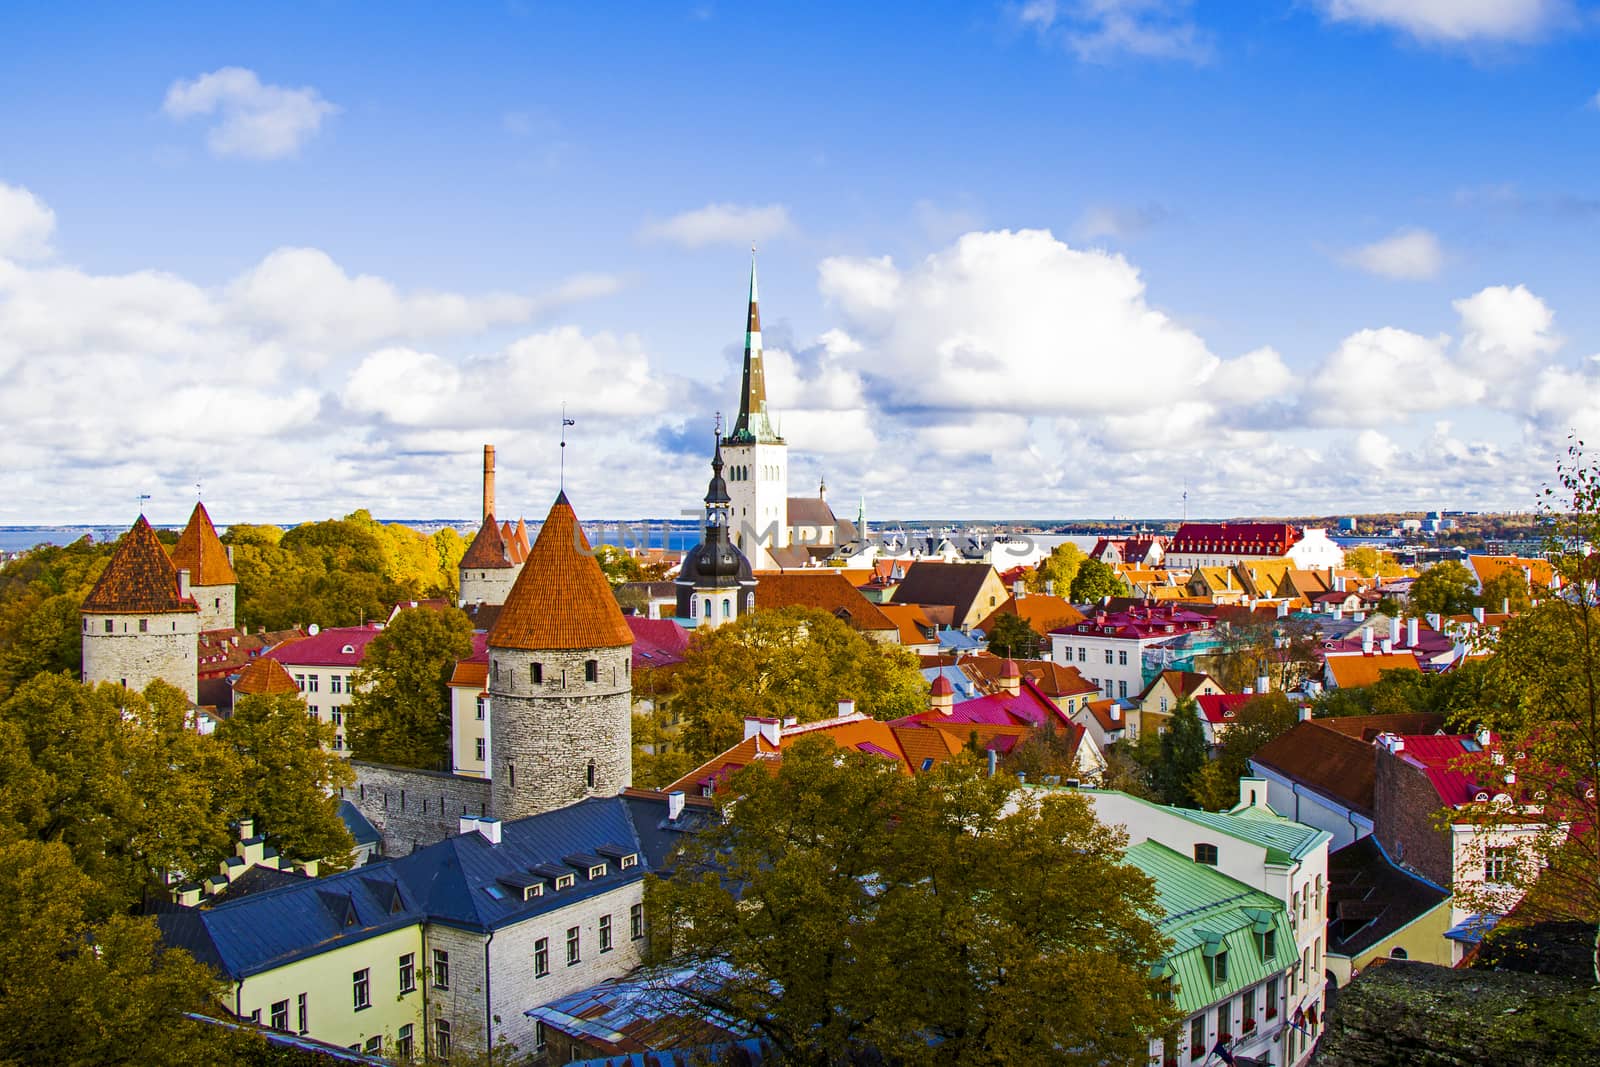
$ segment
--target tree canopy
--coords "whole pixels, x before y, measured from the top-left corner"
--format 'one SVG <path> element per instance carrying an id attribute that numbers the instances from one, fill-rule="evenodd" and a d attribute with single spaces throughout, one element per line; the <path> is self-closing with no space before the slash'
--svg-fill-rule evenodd
<path id="1" fill-rule="evenodd" d="M 1153 884 L 1120 859 L 1126 835 L 1096 822 L 1085 800 L 1075 795 L 1017 797 L 1010 776 L 986 777 L 975 758 L 957 759 L 930 773 L 908 777 L 890 762 L 811 739 L 790 747 L 776 772 L 750 767 L 732 779 L 721 823 L 686 842 L 670 880 L 646 879 L 651 959 L 731 976 L 713 993 L 688 993 L 695 1003 L 753 1023 L 786 1063 L 827 1065 L 876 1059 L 903 1064 L 1026 1065 L 1144 1062 L 1149 1036 L 1175 1021 L 1149 974 L 1168 946 L 1157 931 Z"/>
<path id="2" fill-rule="evenodd" d="M 1057 596 L 1068 597 L 1075 579 L 1083 562 L 1088 557 L 1075 542 L 1065 541 L 1054 548 L 1049 556 L 1042 560 L 1034 570 L 1026 574 L 1024 579 L 1026 591 L 1037 593 L 1052 591 Z"/>
<path id="3" fill-rule="evenodd" d="M 56 672 L 78 677 L 81 671 L 81 604 L 108 562 L 114 546 L 95 542 L 85 537 L 65 547 L 43 545 L 0 567 L 0 699 L 6 698 L 19 684 L 42 672 Z"/>
<path id="4" fill-rule="evenodd" d="M 1346 549 L 1344 559 L 1345 567 L 1367 578 L 1385 578 L 1399 576 L 1404 570 L 1393 555 L 1368 545 L 1361 545 Z"/>
<path id="5" fill-rule="evenodd" d="M 1445 560 L 1430 567 L 1413 580 L 1409 595 L 1410 604 L 1416 614 L 1437 613 L 1443 615 L 1453 615 L 1468 612 L 1479 604 L 1476 592 L 1476 580 L 1469 568 L 1454 560 Z"/>
<path id="6" fill-rule="evenodd" d="M 1003 612 L 997 618 L 987 638 L 987 649 L 996 655 L 1021 659 L 1033 659 L 1039 657 L 1042 638 L 1022 616 Z"/>
<path id="7" fill-rule="evenodd" d="M 745 716 L 792 717 L 807 723 L 836 713 L 839 700 L 854 699 L 858 711 L 885 720 L 927 710 L 927 690 L 915 658 L 897 647 L 876 645 L 829 612 L 797 606 L 754 611 L 731 623 L 695 635 L 682 666 L 677 669 L 674 706 L 684 722 L 682 740 L 689 753 L 706 759 L 741 740 Z"/>
<path id="8" fill-rule="evenodd" d="M 1090 603 L 1109 596 L 1125 595 L 1129 590 L 1112 566 L 1095 559 L 1086 558 L 1081 563 L 1071 584 L 1070 599 L 1075 604 Z"/>
<path id="9" fill-rule="evenodd" d="M 1166 731 L 1159 738 L 1160 762 L 1154 769 L 1154 787 L 1164 803 L 1184 806 L 1197 806 L 1193 790 L 1194 778 L 1207 765 L 1207 748 L 1197 706 L 1193 698 L 1184 698 L 1176 704 Z"/>
<path id="10" fill-rule="evenodd" d="M 472 654 L 471 623 L 463 612 L 452 607 L 441 611 L 420 608 L 404 610 L 368 644 L 361 666 L 350 677 L 354 694 L 346 710 L 346 731 L 354 757 L 378 763 L 433 769 L 447 769 L 450 761 L 451 706 L 448 684 L 455 662 Z"/>

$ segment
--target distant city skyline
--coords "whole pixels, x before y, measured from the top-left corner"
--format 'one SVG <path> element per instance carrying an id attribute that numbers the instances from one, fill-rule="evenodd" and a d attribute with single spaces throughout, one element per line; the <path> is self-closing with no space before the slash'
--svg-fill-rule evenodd
<path id="1" fill-rule="evenodd" d="M 1600 433 L 1600 301 L 1593 300 L 1600 100 L 1595 7 L 1565 0 L 1489 0 L 1459 5 L 1370 0 L 1265 0 L 1235 6 L 1172 0 L 1032 0 L 981 5 L 845 5 L 781 13 L 719 3 L 656 5 L 613 17 L 588 6 L 195 9 L 161 4 L 84 13 L 29 4 L 0 13 L 0 345 L 0 525 L 130 522 L 144 493 L 152 522 L 182 523 L 200 485 L 217 523 L 316 520 L 364 508 L 380 516 L 475 514 L 481 444 L 499 446 L 499 496 L 508 514 L 542 515 L 555 494 L 561 404 L 571 411 L 566 486 L 579 517 L 676 516 L 704 493 L 713 416 L 737 410 L 748 250 L 759 246 L 769 396 L 791 450 L 791 492 L 810 494 L 824 476 L 840 515 L 920 516 L 1182 514 L 1232 516 L 1531 507 L 1570 431 Z"/>

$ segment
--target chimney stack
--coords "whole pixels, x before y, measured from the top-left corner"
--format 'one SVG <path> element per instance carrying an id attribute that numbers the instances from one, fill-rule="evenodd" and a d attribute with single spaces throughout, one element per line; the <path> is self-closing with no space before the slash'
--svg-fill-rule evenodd
<path id="1" fill-rule="evenodd" d="M 1020 670 L 1014 660 L 1008 658 L 1003 662 L 1000 678 L 1000 689 L 1009 696 L 1017 696 L 1020 692 Z"/>
<path id="2" fill-rule="evenodd" d="M 190 588 L 190 571 L 186 568 L 181 568 L 177 570 L 179 597 L 186 598 L 191 595 Z"/>
<path id="3" fill-rule="evenodd" d="M 680 790 L 667 793 L 668 809 L 668 819 L 675 822 L 682 816 L 685 804 L 685 793 Z"/>
<path id="4" fill-rule="evenodd" d="M 1419 622 L 1417 618 L 1413 616 L 1407 620 L 1407 646 L 1414 647 L 1418 644 L 1419 636 Z"/>
<path id="5" fill-rule="evenodd" d="M 1270 679 L 1268 674 L 1264 673 L 1258 676 L 1256 686 L 1256 692 L 1259 694 L 1265 694 L 1269 692 L 1270 688 Z"/>
<path id="6" fill-rule="evenodd" d="M 1013 582 L 1013 595 L 1016 600 L 1020 600 L 1024 598 L 1026 593 L 1024 580 L 1018 579 Z"/>
<path id="7" fill-rule="evenodd" d="M 482 518 L 486 519 L 496 511 L 495 491 L 495 446 L 487 444 L 484 446 L 483 459 L 482 506 L 483 513 Z"/>
<path id="8" fill-rule="evenodd" d="M 856 708 L 855 701 L 850 698 L 844 698 L 837 701 L 837 716 L 840 718 L 847 718 L 854 715 Z"/>
<path id="9" fill-rule="evenodd" d="M 1364 627 L 1362 630 L 1362 650 L 1363 654 L 1370 654 L 1373 650 L 1373 632 L 1371 627 Z"/>
<path id="10" fill-rule="evenodd" d="M 1389 639 L 1392 644 L 1399 644 L 1401 633 L 1401 620 L 1397 615 L 1389 619 L 1390 627 Z"/>

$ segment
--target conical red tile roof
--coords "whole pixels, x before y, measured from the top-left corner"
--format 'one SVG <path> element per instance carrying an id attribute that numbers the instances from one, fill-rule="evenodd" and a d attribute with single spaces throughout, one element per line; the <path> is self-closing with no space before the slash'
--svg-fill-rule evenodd
<path id="1" fill-rule="evenodd" d="M 172 550 L 171 558 L 176 569 L 189 569 L 191 586 L 237 585 L 237 578 L 228 558 L 227 553 L 203 504 L 197 503 L 186 527 Z"/>
<path id="2" fill-rule="evenodd" d="M 233 689 L 236 694 L 249 695 L 268 695 L 298 692 L 298 687 L 287 669 L 277 660 L 262 657 L 250 661 L 239 674 L 233 683 Z"/>
<path id="3" fill-rule="evenodd" d="M 494 515 L 486 516 L 479 531 L 465 552 L 459 566 L 468 569 L 505 569 L 513 565 Z"/>
<path id="4" fill-rule="evenodd" d="M 564 650 L 631 646 L 634 639 L 564 492 L 558 496 L 528 554 L 527 560 L 504 604 L 488 639 L 491 647 L 533 650 Z"/>
<path id="5" fill-rule="evenodd" d="M 99 614 L 153 614 L 175 612 L 198 612 L 198 607 L 192 598 L 179 596 L 177 570 L 145 518 L 142 514 L 126 536 L 122 538 L 108 565 L 83 603 L 81 612 Z"/>

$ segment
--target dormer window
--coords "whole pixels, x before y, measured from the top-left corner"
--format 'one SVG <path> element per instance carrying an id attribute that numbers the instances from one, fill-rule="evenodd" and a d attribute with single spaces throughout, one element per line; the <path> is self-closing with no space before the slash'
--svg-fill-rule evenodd
<path id="1" fill-rule="evenodd" d="M 1195 863 L 1216 867 L 1218 863 L 1218 849 L 1215 844 L 1205 843 L 1197 843 L 1194 847 L 1194 859 Z"/>
<path id="2" fill-rule="evenodd" d="M 1276 953 L 1276 930 L 1269 929 L 1257 935 L 1257 944 L 1263 963 L 1270 963 L 1274 960 Z"/>
<path id="3" fill-rule="evenodd" d="M 1219 950 L 1209 958 L 1212 980 L 1214 984 L 1225 983 L 1228 979 L 1228 951 L 1224 948 Z"/>
<path id="4" fill-rule="evenodd" d="M 524 887 L 523 892 L 523 900 L 527 901 L 542 897 L 544 889 L 543 883 L 529 885 Z"/>
<path id="5" fill-rule="evenodd" d="M 606 864 L 602 864 L 588 866 L 587 873 L 588 880 L 592 880 L 605 877 L 607 870 Z"/>
<path id="6" fill-rule="evenodd" d="M 618 863 L 619 869 L 629 869 L 637 866 L 638 860 L 637 854 L 628 854 L 619 858 Z"/>
<path id="7" fill-rule="evenodd" d="M 558 876 L 555 880 L 555 889 L 560 890 L 570 888 L 575 885 L 575 874 L 564 874 Z"/>
<path id="8" fill-rule="evenodd" d="M 356 651 L 355 647 L 351 644 L 346 644 L 341 648 L 341 653 L 347 655 L 353 655 Z"/>

